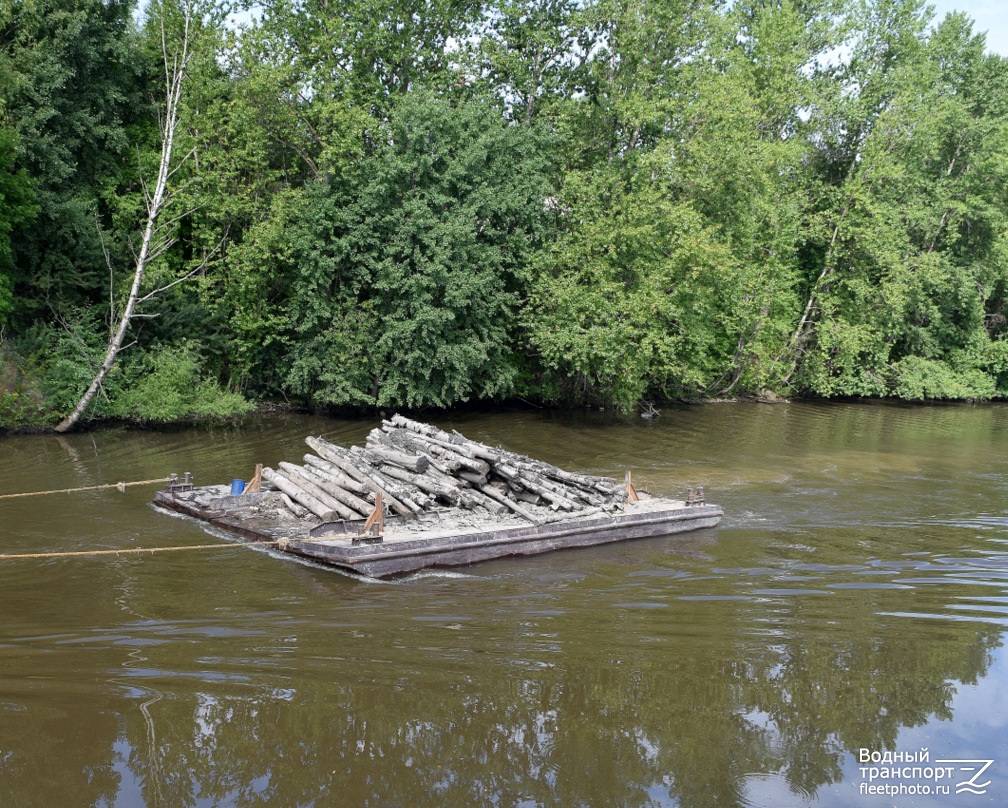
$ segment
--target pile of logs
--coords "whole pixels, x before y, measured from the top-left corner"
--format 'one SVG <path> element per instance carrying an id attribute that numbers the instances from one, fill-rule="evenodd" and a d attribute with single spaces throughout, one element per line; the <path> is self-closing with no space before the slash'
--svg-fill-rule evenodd
<path id="1" fill-rule="evenodd" d="M 625 487 L 613 479 L 569 472 L 547 463 L 467 439 L 458 432 L 449 432 L 397 415 L 370 432 L 364 447 L 343 448 L 316 437 L 305 438 L 314 454 L 305 454 L 303 466 L 282 462 L 277 469 L 263 468 L 262 479 L 281 491 L 298 516 L 311 514 L 324 521 L 367 518 L 372 512 L 378 490 L 391 512 L 410 518 L 439 507 L 448 506 L 497 515 L 510 511 L 538 524 L 549 510 L 571 514 L 600 508 L 613 509 L 626 500 Z"/>

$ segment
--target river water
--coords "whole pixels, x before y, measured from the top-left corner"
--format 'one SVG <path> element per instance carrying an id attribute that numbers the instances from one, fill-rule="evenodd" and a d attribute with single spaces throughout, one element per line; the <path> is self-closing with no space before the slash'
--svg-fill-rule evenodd
<path id="1" fill-rule="evenodd" d="M 699 483 L 726 514 L 719 529 L 421 574 L 393 583 L 370 582 L 220 540 L 220 548 L 145 555 L 0 560 L 0 806 L 683 806 L 907 806 L 1004 805 L 1008 800 L 1008 656 L 1001 642 L 1008 616 L 1008 408 L 1001 406 L 903 407 L 883 404 L 777 404 L 721 404 L 667 409 L 654 421 L 600 414 L 503 413 L 431 416 L 433 423 L 570 468 L 633 479 L 653 491 L 676 495 Z M 0 438 L 0 494 L 148 479 L 191 470 L 199 484 L 249 477 L 256 462 L 300 461 L 308 433 L 347 445 L 362 442 L 377 422 L 260 415 L 236 427 Z M 197 523 L 158 512 L 148 505 L 155 486 L 0 500 L 0 552 L 7 554 L 216 543 Z"/>

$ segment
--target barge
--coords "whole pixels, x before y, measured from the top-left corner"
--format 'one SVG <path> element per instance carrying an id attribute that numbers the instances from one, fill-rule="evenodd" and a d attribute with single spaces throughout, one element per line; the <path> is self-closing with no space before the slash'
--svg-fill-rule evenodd
<path id="1" fill-rule="evenodd" d="M 196 519 L 239 540 L 271 545 L 280 551 L 371 578 L 397 577 L 433 567 L 457 567 L 509 556 L 522 556 L 716 527 L 723 515 L 722 507 L 705 502 L 702 488 L 689 489 L 683 500 L 654 496 L 635 490 L 629 471 L 624 481 L 567 471 L 529 457 L 486 445 L 398 415 L 370 433 L 366 446 L 346 449 L 316 437 L 305 438 L 314 453 L 305 455 L 303 464 L 280 463 L 278 469 L 258 468 L 250 484 L 237 480 L 228 485 L 195 486 L 188 474 L 183 480 L 174 479 L 154 497 L 155 505 Z"/>

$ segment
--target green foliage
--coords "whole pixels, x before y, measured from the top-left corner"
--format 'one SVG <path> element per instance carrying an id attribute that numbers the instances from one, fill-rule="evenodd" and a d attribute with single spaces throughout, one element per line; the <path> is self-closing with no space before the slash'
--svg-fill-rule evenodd
<path id="1" fill-rule="evenodd" d="M 962 15 L 950 15 L 927 40 L 922 33 L 926 19 L 917 2 L 881 3 L 859 21 L 861 38 L 847 68 L 847 79 L 861 91 L 842 103 L 843 114 L 859 122 L 857 137 L 829 155 L 838 184 L 822 193 L 824 227 L 818 233 L 817 254 L 825 256 L 809 298 L 815 315 L 806 322 L 807 349 L 800 360 L 799 387 L 823 395 L 893 395 L 904 398 L 989 398 L 997 393 L 997 382 L 972 357 L 995 336 L 1006 278 L 999 241 L 1006 228 L 1008 132 L 1005 128 L 1005 60 L 983 56 L 983 46 Z"/>
<path id="2" fill-rule="evenodd" d="M 31 364 L 18 355 L 6 341 L 0 341 L 0 429 L 13 429 L 36 426 L 44 422 L 46 414 L 44 406 L 43 397 L 37 387 Z"/>
<path id="3" fill-rule="evenodd" d="M 477 74 L 485 77 L 485 92 L 492 97 L 497 97 L 512 119 L 527 124 L 537 120 L 562 118 L 579 86 L 584 62 L 578 53 L 589 35 L 585 6 L 575 0 L 498 0 L 488 13 L 489 29 L 480 40 L 476 55 Z"/>
<path id="4" fill-rule="evenodd" d="M 40 316 L 63 316 L 74 307 L 103 301 L 107 294 L 107 268 L 101 241 L 109 197 L 115 196 L 128 162 L 130 126 L 148 111 L 141 87 L 145 66 L 136 49 L 132 15 L 133 2 L 119 0 L 13 0 L 0 8 L 0 107 L 17 136 L 14 173 L 23 172 L 32 183 L 38 215 L 22 218 L 12 231 L 15 294 L 13 320 L 16 327 L 26 327 Z"/>
<path id="5" fill-rule="evenodd" d="M 119 389 L 105 412 L 110 416 L 130 419 L 138 421 L 166 423 L 197 418 L 230 417 L 248 412 L 252 406 L 241 395 L 224 389 L 214 380 L 203 376 L 201 362 L 196 346 L 183 341 L 182 345 L 156 346 L 148 353 L 132 357 L 125 365 L 117 382 Z"/>
<path id="6" fill-rule="evenodd" d="M 13 308 L 13 285 L 11 274 L 13 267 L 10 233 L 17 226 L 31 220 L 38 210 L 34 202 L 34 196 L 29 179 L 24 169 L 14 170 L 17 139 L 13 130 L 4 127 L 0 116 L 0 327 L 4 324 L 6 318 Z"/>
<path id="7" fill-rule="evenodd" d="M 546 194 L 543 138 L 535 129 L 510 127 L 492 107 L 471 99 L 455 103 L 431 92 L 414 92 L 398 103 L 386 134 L 388 145 L 362 161 L 354 171 L 315 186 L 308 195 L 305 213 L 290 233 L 296 270 L 290 314 L 293 365 L 288 378 L 293 391 L 327 404 L 426 405 L 444 406 L 460 400 L 500 397 L 512 391 L 515 374 L 508 360 L 527 257 L 537 242 Z"/>
<path id="8" fill-rule="evenodd" d="M 59 413 L 69 412 L 80 398 L 81 392 L 87 388 L 104 358 L 107 325 L 101 321 L 96 309 L 83 308 L 72 312 L 70 317 L 57 328 L 47 329 L 43 332 L 36 355 L 45 355 L 44 365 L 43 390 L 48 408 Z M 107 387 L 94 407 L 95 414 L 101 414 L 103 405 L 107 398 Z"/>
<path id="9" fill-rule="evenodd" d="M 958 369 L 944 362 L 916 356 L 907 356 L 898 361 L 893 367 L 894 377 L 892 393 L 899 398 L 916 401 L 931 399 L 991 399 L 997 392 L 993 378 L 979 369 L 969 368 Z"/>
<path id="10" fill-rule="evenodd" d="M 196 418 L 227 417 L 247 412 L 251 406 L 241 395 L 223 388 L 205 369 L 206 362 L 197 343 L 183 340 L 173 345 L 155 344 L 145 350 L 132 349 L 120 358 L 88 413 L 91 419 L 121 418 L 141 422 L 165 423 Z M 82 311 L 59 331 L 48 334 L 43 345 L 45 411 L 65 413 L 75 405 L 105 356 L 104 324 L 95 320 L 91 311 Z"/>
<path id="11" fill-rule="evenodd" d="M 963 13 L 935 22 L 923 0 L 735 0 L 458 2 L 270 0 L 239 27 L 224 23 L 233 3 L 204 0 L 175 149 L 191 156 L 174 176 L 180 200 L 169 230 L 178 241 L 150 267 L 141 293 L 196 273 L 141 309 L 124 368 L 112 374 L 92 416 L 160 417 L 230 406 L 208 378 L 254 395 L 294 395 L 323 405 L 440 405 L 519 394 L 534 399 L 631 407 L 643 398 L 776 393 L 813 396 L 894 396 L 909 399 L 1004 397 L 1008 384 L 1008 59 L 990 55 Z M 0 326 L 25 355 L 43 356 L 34 367 L 54 408 L 65 409 L 99 361 L 110 310 L 124 298 L 146 202 L 143 181 L 158 160 L 161 39 L 153 10 L 176 8 L 170 0 L 135 18 L 132 0 L 14 0 L 0 6 Z M 192 365 L 176 379 L 162 366 L 173 353 Z M 178 397 L 182 376 L 203 393 Z"/>
<path id="12" fill-rule="evenodd" d="M 564 398 L 630 407 L 648 393 L 667 396 L 694 395 L 705 387 L 721 367 L 731 346 L 730 324 L 718 316 L 735 296 L 740 274 L 730 251 L 690 205 L 669 202 L 654 185 L 628 186 L 593 175 L 578 186 L 570 176 L 561 208 L 571 228 L 551 249 L 539 254 L 537 277 L 531 291 L 527 317 L 528 338 L 547 370 L 569 381 Z"/>

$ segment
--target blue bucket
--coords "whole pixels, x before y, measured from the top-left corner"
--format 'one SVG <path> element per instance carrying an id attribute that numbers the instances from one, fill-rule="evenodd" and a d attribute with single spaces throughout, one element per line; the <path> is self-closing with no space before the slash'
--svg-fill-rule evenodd
<path id="1" fill-rule="evenodd" d="M 244 492 L 245 482 L 242 480 L 238 479 L 234 479 L 231 483 L 231 495 L 236 496 L 240 495 Z"/>

